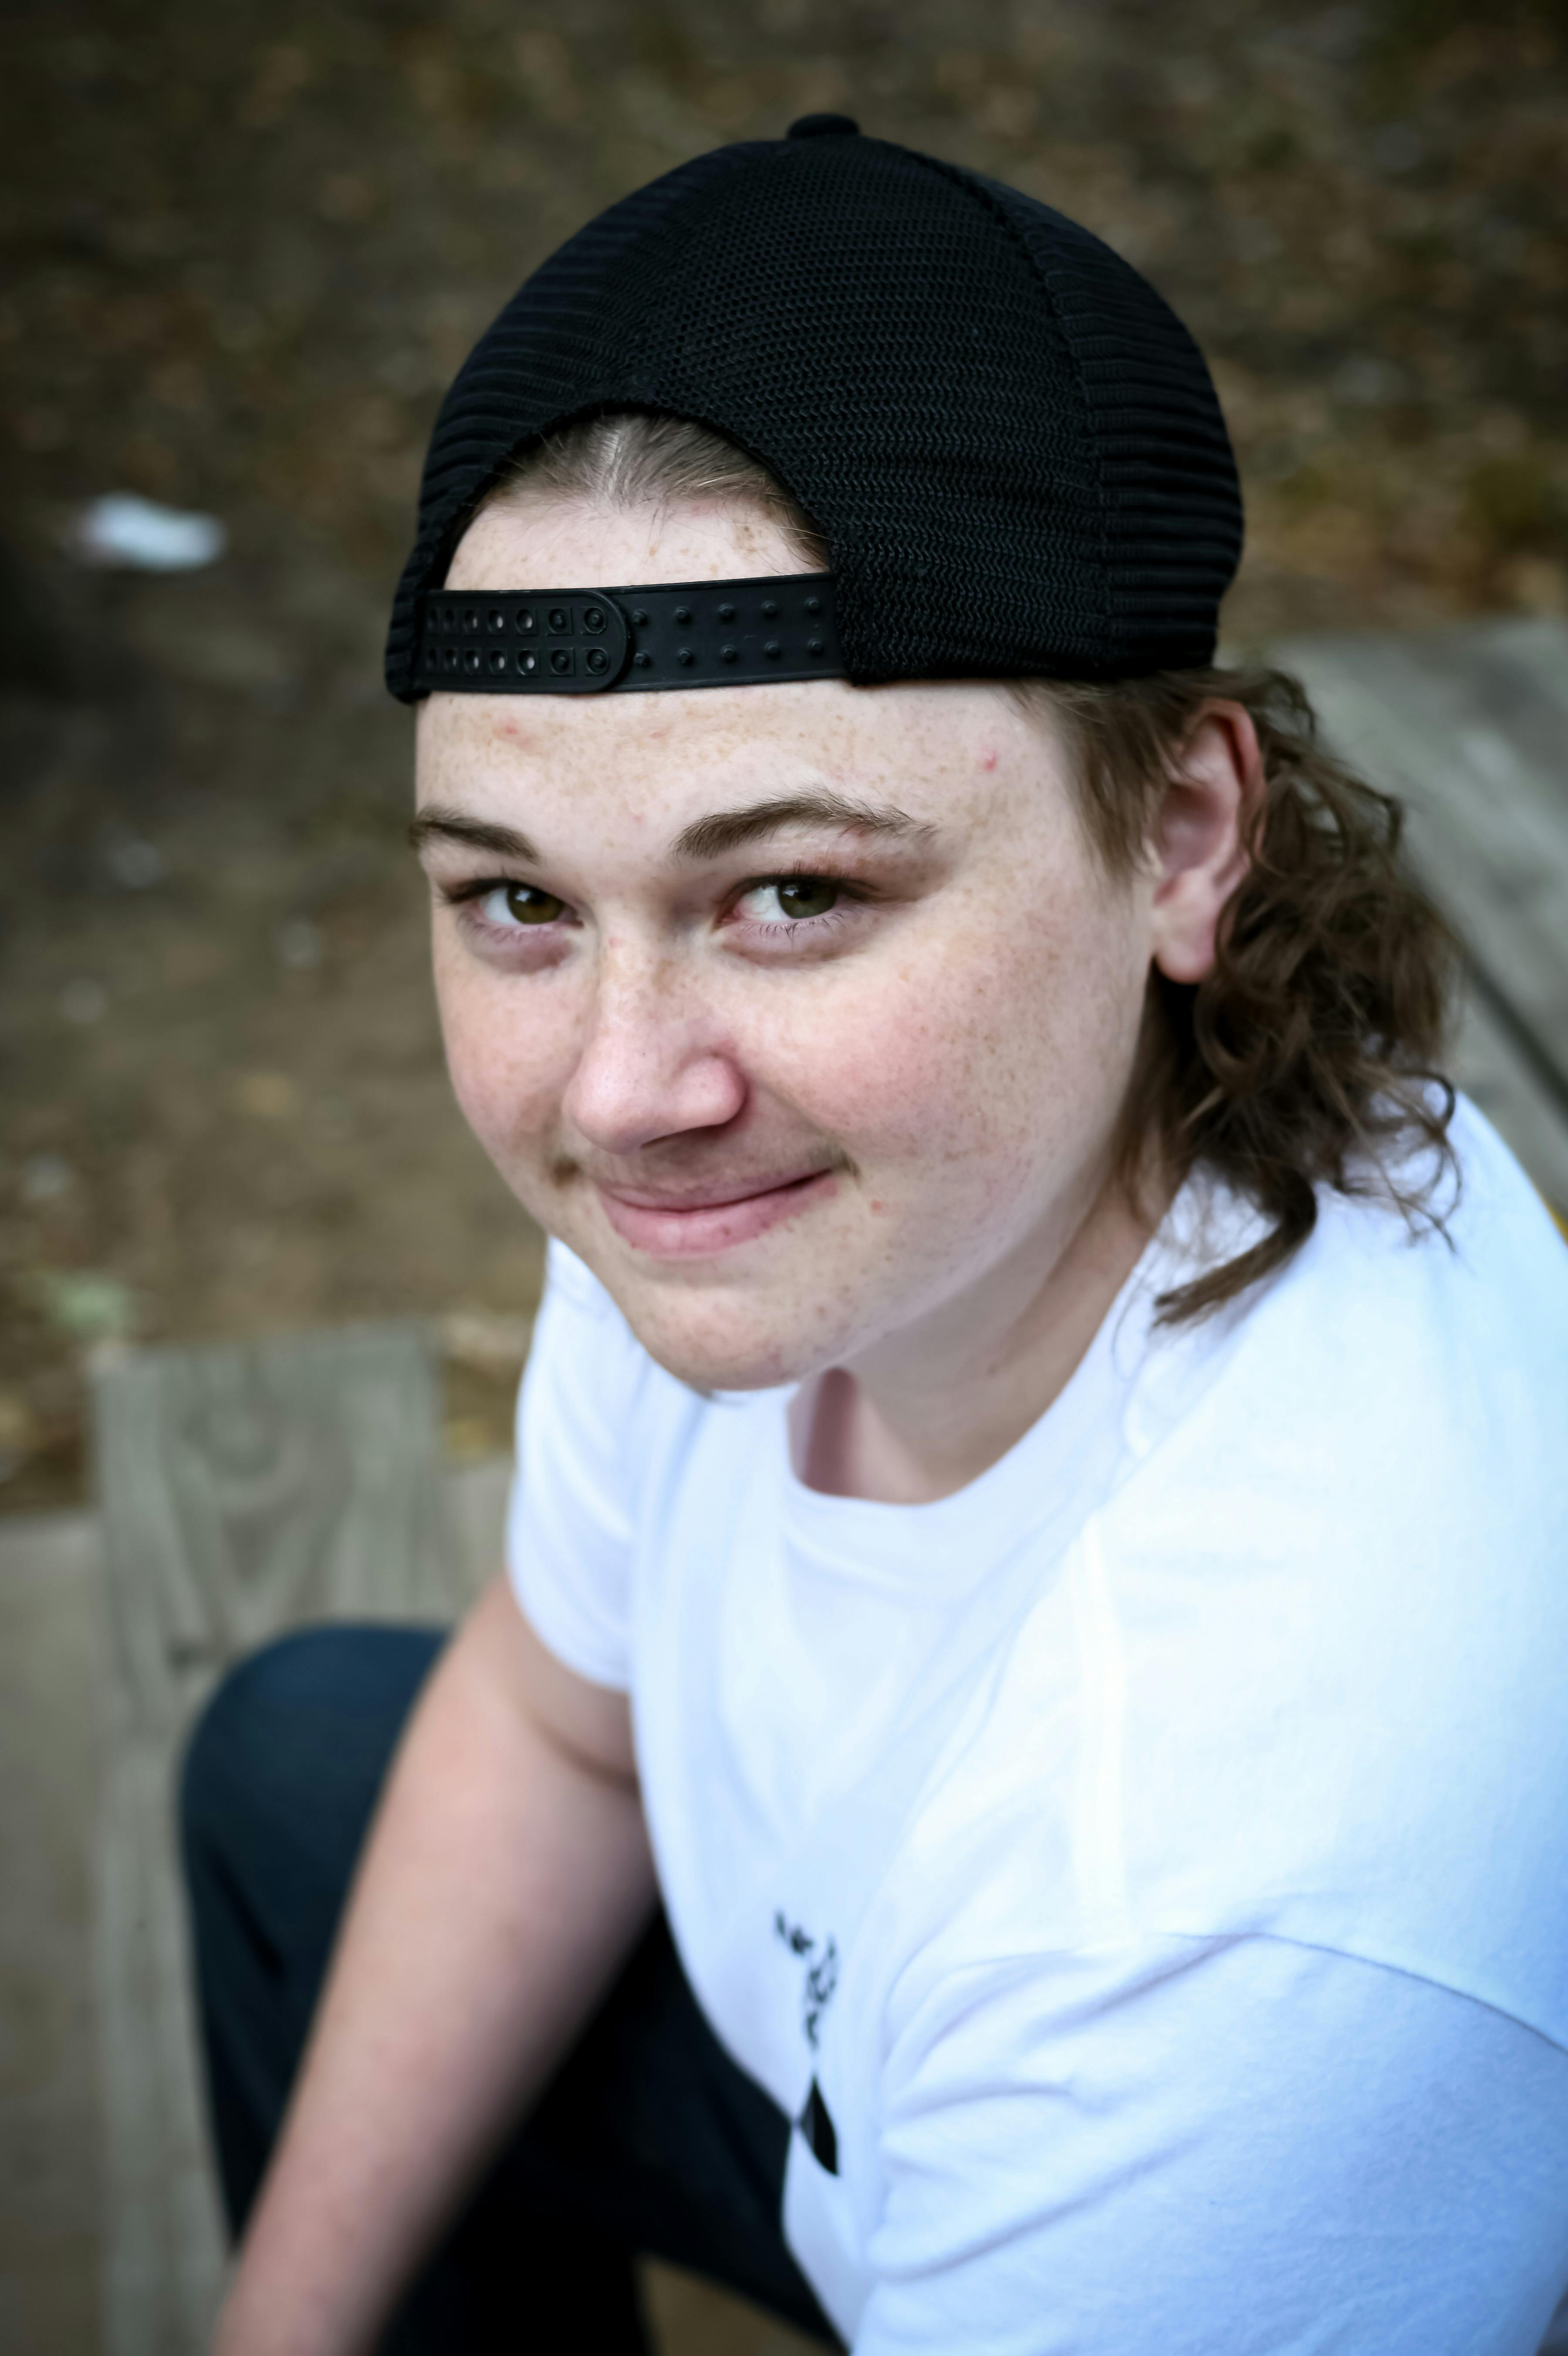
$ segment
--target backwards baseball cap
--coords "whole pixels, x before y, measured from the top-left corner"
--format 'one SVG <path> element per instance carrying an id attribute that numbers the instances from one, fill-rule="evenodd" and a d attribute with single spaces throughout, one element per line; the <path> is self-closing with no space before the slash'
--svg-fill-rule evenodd
<path id="1" fill-rule="evenodd" d="M 472 352 L 440 409 L 424 466 L 416 542 L 397 590 L 385 659 L 389 690 L 409 702 L 432 691 L 579 693 L 841 675 L 855 682 L 987 677 L 1129 678 L 1211 660 L 1220 601 L 1240 558 L 1243 514 L 1234 460 L 1209 372 L 1195 342 L 1152 286 L 1099 240 L 1045 204 L 970 171 L 865 136 L 847 117 L 814 115 L 783 140 L 740 143 L 698 157 L 620 201 L 585 227 L 528 278 Z M 532 443 L 581 419 L 630 408 L 693 420 L 723 434 L 767 468 L 822 532 L 832 571 L 738 582 L 446 592 L 451 555 L 478 505 Z"/>

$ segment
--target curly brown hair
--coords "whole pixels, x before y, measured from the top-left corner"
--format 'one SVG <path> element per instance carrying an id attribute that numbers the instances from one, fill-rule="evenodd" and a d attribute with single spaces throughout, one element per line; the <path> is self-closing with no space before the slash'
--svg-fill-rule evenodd
<path id="1" fill-rule="evenodd" d="M 1222 914 L 1213 969 L 1194 986 L 1153 972 L 1137 1067 L 1123 1119 L 1122 1172 L 1135 1189 L 1149 1162 L 1178 1183 L 1200 1163 L 1211 1169 L 1270 1223 L 1253 1247 L 1161 1299 L 1161 1315 L 1174 1322 L 1216 1309 L 1284 1265 L 1313 1231 L 1321 1184 L 1346 1194 L 1378 1193 L 1415 1226 L 1442 1226 L 1458 1174 L 1447 1134 L 1456 1096 L 1440 1068 L 1456 973 L 1456 948 L 1445 922 L 1402 862 L 1403 809 L 1325 749 L 1305 689 L 1282 670 L 1214 668 L 1106 684 L 1029 680 L 1017 691 L 1047 707 L 1069 740 L 1082 818 L 1109 871 L 1126 873 L 1143 858 L 1160 798 L 1203 711 L 1218 701 L 1242 707 L 1256 731 L 1265 787 L 1249 834 L 1249 867 Z"/>
<path id="2" fill-rule="evenodd" d="M 1212 668 L 1107 683 L 1035 680 L 1005 682 L 1025 708 L 1045 715 L 1066 737 L 1083 823 L 1108 873 L 1127 875 L 1146 858 L 1159 804 L 1202 712 L 1217 702 L 1241 706 L 1253 720 L 1265 787 L 1251 829 L 1248 870 L 1224 910 L 1213 970 L 1194 986 L 1152 972 L 1139 1054 L 1122 1125 L 1119 1175 L 1136 1200 L 1171 1188 L 1200 1165 L 1212 1171 L 1268 1222 L 1261 1240 L 1160 1299 L 1161 1318 L 1176 1323 L 1214 1311 L 1284 1266 L 1314 1230 L 1319 1187 L 1381 1196 L 1414 1226 L 1442 1226 L 1458 1174 L 1447 1133 L 1456 1098 L 1440 1068 L 1457 962 L 1451 935 L 1401 860 L 1402 810 L 1323 746 L 1306 691 L 1278 669 Z M 830 563 L 825 538 L 769 470 L 723 436 L 689 420 L 620 410 L 581 421 L 525 449 L 486 501 L 541 494 L 614 507 L 731 499 L 760 509 L 782 528 L 808 569 Z"/>

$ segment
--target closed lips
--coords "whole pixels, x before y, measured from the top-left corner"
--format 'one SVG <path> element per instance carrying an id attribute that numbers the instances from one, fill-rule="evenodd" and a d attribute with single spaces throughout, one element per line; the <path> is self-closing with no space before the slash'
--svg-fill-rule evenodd
<path id="1" fill-rule="evenodd" d="M 601 1192 L 630 1208 L 673 1214 L 720 1209 L 771 1193 L 802 1185 L 827 1173 L 819 1169 L 785 1176 L 772 1177 L 698 1195 L 664 1194 L 619 1187 L 604 1181 L 598 1181 Z"/>

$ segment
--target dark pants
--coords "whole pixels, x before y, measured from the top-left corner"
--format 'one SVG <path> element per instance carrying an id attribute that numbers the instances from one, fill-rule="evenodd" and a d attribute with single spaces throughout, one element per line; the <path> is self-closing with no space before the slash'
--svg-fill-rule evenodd
<path id="1" fill-rule="evenodd" d="M 719 2280 L 830 2344 L 834 2336 L 783 2241 L 779 2211 L 790 2126 L 767 2095 L 724 2054 L 699 2012 L 660 1917 L 645 1935 L 585 2032 L 408 2297 L 382 2347 L 400 2355 L 486 2356 L 488 2351 L 579 2348 L 606 2356 L 646 2351 L 632 2259 L 646 2252 Z M 241 2229 L 267 2163 L 323 1979 L 349 1878 L 400 1728 L 443 1641 L 434 1631 L 336 1626 L 301 1633 L 266 1647 L 232 1671 L 194 1730 L 181 1794 L 182 1831 L 213 2132 L 230 2226 Z"/>

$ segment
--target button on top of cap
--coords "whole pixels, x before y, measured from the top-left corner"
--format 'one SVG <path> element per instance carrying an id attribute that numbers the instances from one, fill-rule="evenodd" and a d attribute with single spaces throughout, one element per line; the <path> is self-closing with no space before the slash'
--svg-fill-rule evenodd
<path id="1" fill-rule="evenodd" d="M 789 126 L 787 136 L 792 139 L 859 134 L 859 127 L 856 120 L 841 114 L 823 112 L 808 114 L 798 119 Z"/>

